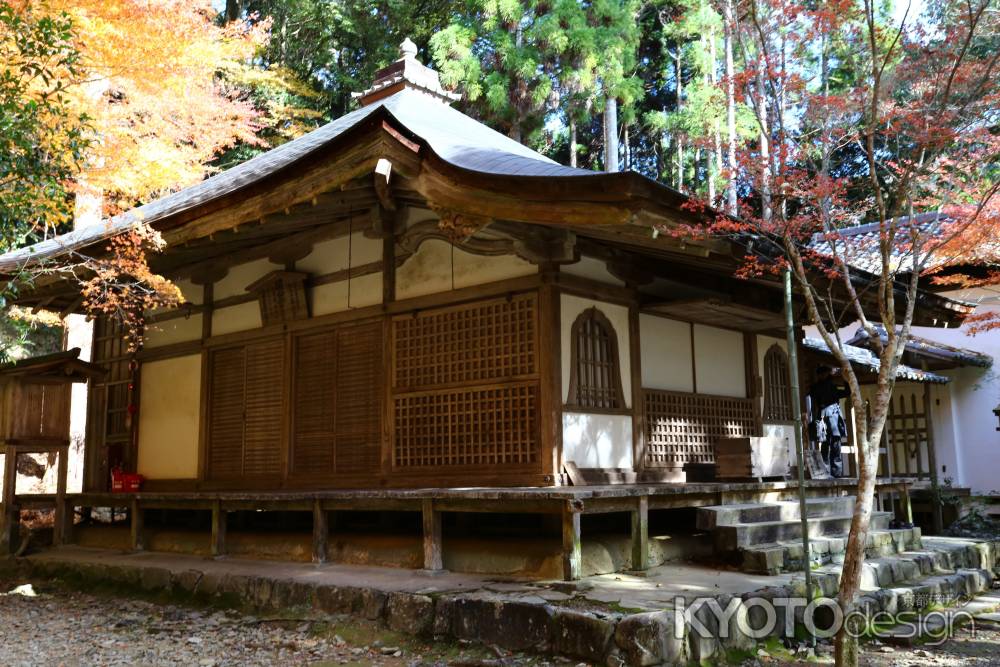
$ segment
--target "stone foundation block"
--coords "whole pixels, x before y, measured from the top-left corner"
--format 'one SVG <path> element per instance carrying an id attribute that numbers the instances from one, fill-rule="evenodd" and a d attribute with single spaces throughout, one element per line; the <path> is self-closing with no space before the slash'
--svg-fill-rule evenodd
<path id="1" fill-rule="evenodd" d="M 688 658 L 686 650 L 686 628 L 682 618 L 680 624 L 676 624 L 676 611 L 661 611 L 630 615 L 624 618 L 618 624 L 615 631 L 615 643 L 619 649 L 626 665 L 641 667 L 663 664 L 681 664 L 687 662 Z"/>
<path id="2" fill-rule="evenodd" d="M 614 621 L 606 617 L 600 617 L 595 614 L 566 609 L 556 608 L 553 613 L 551 639 L 553 652 L 595 662 L 603 660 L 607 654 L 615 628 Z"/>
<path id="3" fill-rule="evenodd" d="M 434 601 L 430 596 L 396 592 L 390 592 L 385 603 L 386 621 L 390 629 L 412 635 L 426 635 L 432 631 L 434 622 Z"/>

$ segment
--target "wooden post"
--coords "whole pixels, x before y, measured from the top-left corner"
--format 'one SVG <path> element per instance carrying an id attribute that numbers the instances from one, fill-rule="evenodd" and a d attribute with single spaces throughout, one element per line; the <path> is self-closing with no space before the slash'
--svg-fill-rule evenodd
<path id="1" fill-rule="evenodd" d="M 913 524 L 913 519 L 912 508 L 909 491 L 909 485 L 903 481 L 900 486 L 900 498 L 902 505 L 902 509 L 906 522 L 911 525 Z"/>
<path id="2" fill-rule="evenodd" d="M 3 474 L 3 515 L 0 519 L 0 554 L 10 554 L 15 552 L 19 545 L 19 521 L 20 517 L 15 498 L 16 484 L 16 448 L 9 444 L 5 449 L 5 462 Z"/>
<path id="3" fill-rule="evenodd" d="M 932 406 L 930 394 L 930 384 L 924 383 L 923 402 L 929 469 L 932 493 L 932 525 L 935 534 L 940 534 L 943 530 L 943 523 L 942 506 L 940 500 L 940 485 L 938 474 L 932 413 Z M 924 365 L 926 371 L 926 361 Z"/>
<path id="4" fill-rule="evenodd" d="M 580 512 L 574 510 L 568 500 L 562 511 L 562 543 L 563 577 L 566 581 L 580 580 L 582 568 L 581 517 Z"/>
<path id="5" fill-rule="evenodd" d="M 551 477 L 551 485 L 559 485 L 561 479 L 562 457 L 563 401 L 561 368 L 560 293 L 552 282 L 558 275 L 556 266 L 543 265 L 543 283 L 539 291 L 537 310 L 540 324 L 538 334 L 539 346 L 538 363 L 541 383 L 539 401 L 539 416 L 541 440 L 542 470 L 543 474 Z"/>
<path id="6" fill-rule="evenodd" d="M 66 522 L 68 517 L 70 528 L 72 524 L 72 506 L 68 507 L 65 499 L 68 473 L 68 453 L 69 449 L 68 445 L 58 450 L 57 487 L 54 516 L 53 537 L 53 545 L 57 546 L 66 543 L 69 536 L 69 529 Z"/>
<path id="7" fill-rule="evenodd" d="M 382 268 L 383 304 L 393 303 L 396 299 L 396 270 L 395 251 L 396 245 L 395 214 L 391 211 L 387 211 L 380 207 L 383 239 L 382 240 Z"/>
<path id="8" fill-rule="evenodd" d="M 213 557 L 221 557 L 226 555 L 226 541 L 227 513 L 222 507 L 221 501 L 216 500 L 213 504 L 212 509 L 212 524 L 211 547 L 211 553 Z"/>
<path id="9" fill-rule="evenodd" d="M 133 498 L 130 505 L 131 547 L 132 551 L 142 551 L 145 546 L 143 537 L 144 529 L 144 516 L 142 508 L 140 507 L 138 499 Z"/>
<path id="10" fill-rule="evenodd" d="M 315 499 L 313 507 L 313 552 L 312 559 L 314 563 L 324 563 L 327 559 L 329 528 L 329 516 L 328 511 L 323 508 L 319 499 Z"/>
<path id="11" fill-rule="evenodd" d="M 629 308 L 630 377 L 631 384 L 632 406 L 633 464 L 633 469 L 638 472 L 645 468 L 646 451 L 645 402 L 642 384 L 641 365 L 641 327 L 638 303 L 632 303 Z"/>
<path id="12" fill-rule="evenodd" d="M 631 531 L 632 569 L 640 571 L 648 569 L 649 565 L 648 550 L 648 496 L 639 496 L 637 500 L 637 508 L 631 512 Z"/>
<path id="13" fill-rule="evenodd" d="M 433 500 L 425 497 L 422 502 L 424 569 L 430 571 L 443 571 L 442 544 L 442 532 L 441 513 L 434 509 Z"/>

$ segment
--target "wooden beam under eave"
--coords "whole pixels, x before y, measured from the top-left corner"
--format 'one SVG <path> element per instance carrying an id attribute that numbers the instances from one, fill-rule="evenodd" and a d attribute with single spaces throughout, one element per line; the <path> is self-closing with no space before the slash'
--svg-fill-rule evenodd
<path id="1" fill-rule="evenodd" d="M 294 165 L 286 168 L 284 179 L 270 187 L 258 187 L 252 194 L 228 203 L 202 216 L 163 231 L 164 238 L 172 245 L 203 237 L 241 225 L 290 208 L 298 204 L 311 204 L 312 200 L 344 183 L 372 173 L 381 157 L 391 159 L 396 169 L 414 171 L 415 156 L 387 133 L 383 131 L 371 132 L 366 140 L 358 141 L 336 153 L 336 157 L 317 157 L 296 170 Z"/>

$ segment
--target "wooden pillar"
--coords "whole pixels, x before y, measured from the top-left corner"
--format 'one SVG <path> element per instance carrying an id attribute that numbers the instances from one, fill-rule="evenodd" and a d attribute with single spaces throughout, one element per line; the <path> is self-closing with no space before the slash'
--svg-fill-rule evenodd
<path id="1" fill-rule="evenodd" d="M 134 551 L 141 551 L 145 549 L 144 538 L 144 511 L 140 506 L 138 499 L 132 498 L 130 506 L 130 531 L 131 549 Z"/>
<path id="2" fill-rule="evenodd" d="M 422 499 L 423 548 L 424 556 L 424 569 L 430 571 L 443 571 L 442 544 L 442 532 L 441 513 L 435 510 L 431 498 Z"/>
<path id="3" fill-rule="evenodd" d="M 632 303 L 629 308 L 629 333 L 632 406 L 633 464 L 633 470 L 640 471 L 645 467 L 646 446 L 645 401 L 642 383 L 640 320 L 638 303 Z"/>
<path id="4" fill-rule="evenodd" d="M 226 555 L 227 512 L 223 508 L 221 502 L 217 500 L 213 503 L 212 512 L 211 553 L 213 557 L 221 557 Z"/>
<path id="5" fill-rule="evenodd" d="M 631 513 L 631 528 L 630 532 L 632 557 L 632 569 L 641 571 L 649 568 L 648 545 L 648 496 L 641 496 L 637 499 L 637 506 Z"/>
<path id="6" fill-rule="evenodd" d="M 315 499 L 313 507 L 313 526 L 312 559 L 314 563 L 324 563 L 327 559 L 329 528 L 329 511 L 323 508 L 320 499 Z"/>
<path id="7" fill-rule="evenodd" d="M 908 524 L 913 525 L 913 519 L 912 508 L 909 491 L 909 485 L 906 483 L 900 483 L 900 492 L 901 510 L 903 514 L 903 518 Z"/>
<path id="8" fill-rule="evenodd" d="M 0 554 L 12 554 L 19 546 L 19 523 L 20 515 L 16 503 L 15 493 L 16 487 L 16 448 L 9 444 L 5 449 L 5 462 L 3 474 L 3 515 L 0 519 Z"/>
<path id="9" fill-rule="evenodd" d="M 562 511 L 562 544 L 563 578 L 567 581 L 572 581 L 580 579 L 582 570 L 581 514 L 573 508 L 568 500 Z"/>
<path id="10" fill-rule="evenodd" d="M 72 524 L 72 506 L 68 507 L 65 499 L 68 473 L 68 453 L 69 449 L 68 445 L 58 450 L 57 487 L 54 516 L 53 537 L 53 544 L 57 546 L 67 542 Z M 67 518 L 69 522 L 67 527 Z"/>
<path id="11" fill-rule="evenodd" d="M 542 472 L 555 485 L 559 484 L 562 465 L 562 451 L 563 405 L 561 363 L 561 335 L 560 294 L 553 282 L 558 275 L 558 267 L 545 265 L 543 269 L 543 284 L 539 291 L 538 303 L 539 331 L 539 351 L 538 355 L 540 378 L 539 415 L 541 438 Z"/>

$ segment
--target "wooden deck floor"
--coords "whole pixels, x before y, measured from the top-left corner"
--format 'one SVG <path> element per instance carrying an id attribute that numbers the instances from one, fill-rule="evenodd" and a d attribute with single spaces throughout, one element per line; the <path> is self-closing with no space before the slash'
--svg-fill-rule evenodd
<path id="1" fill-rule="evenodd" d="M 422 514 L 425 570 L 442 570 L 441 514 L 448 512 L 510 513 L 548 514 L 561 516 L 564 578 L 579 579 L 581 560 L 580 526 L 582 514 L 630 513 L 634 570 L 647 568 L 648 514 L 650 510 L 698 507 L 727 504 L 796 499 L 798 490 L 797 481 L 766 482 L 646 483 L 591 486 L 543 487 L 497 487 L 291 491 L 206 491 L 66 494 L 64 516 L 73 517 L 73 508 L 125 508 L 129 512 L 133 550 L 143 550 L 144 516 L 145 510 L 203 510 L 212 512 L 212 555 L 225 555 L 227 513 L 246 510 L 311 512 L 313 519 L 313 551 L 315 560 L 322 562 L 327 551 L 330 512 L 344 511 L 410 511 Z M 806 496 L 850 495 L 857 485 L 854 479 L 806 481 Z M 879 479 L 877 492 L 898 492 L 908 506 L 908 490 L 912 479 Z M 53 507 L 56 497 L 19 495 L 17 509 Z M 70 534 L 69 526 L 56 526 L 57 543 Z"/>

